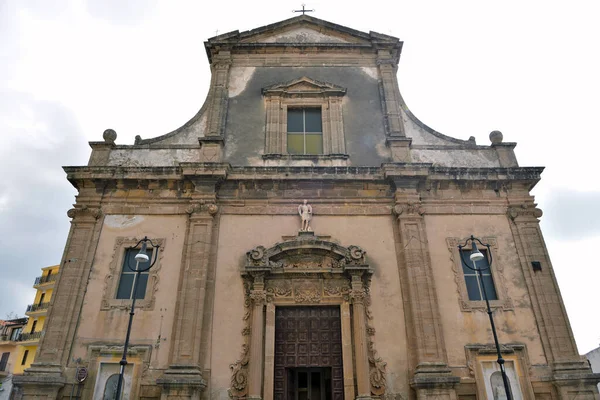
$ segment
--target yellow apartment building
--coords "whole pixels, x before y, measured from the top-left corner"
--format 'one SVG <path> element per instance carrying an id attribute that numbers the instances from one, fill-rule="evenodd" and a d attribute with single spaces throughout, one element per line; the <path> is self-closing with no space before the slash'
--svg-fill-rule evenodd
<path id="1" fill-rule="evenodd" d="M 25 369 L 29 368 L 35 358 L 39 342 L 43 332 L 48 309 L 52 296 L 55 282 L 59 269 L 59 265 L 42 268 L 42 275 L 36 278 L 33 287 L 37 290 L 33 304 L 28 305 L 26 314 L 29 318 L 21 333 L 19 341 L 19 347 L 17 351 L 17 361 L 13 367 L 13 374 L 22 374 Z"/>

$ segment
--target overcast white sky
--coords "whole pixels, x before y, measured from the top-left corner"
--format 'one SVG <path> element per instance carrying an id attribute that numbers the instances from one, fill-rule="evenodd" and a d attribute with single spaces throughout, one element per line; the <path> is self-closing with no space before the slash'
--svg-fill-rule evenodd
<path id="1" fill-rule="evenodd" d="M 90 152 L 87 142 L 100 140 L 106 127 L 117 130 L 119 144 L 132 144 L 137 133 L 145 139 L 169 132 L 185 123 L 202 106 L 209 83 L 209 69 L 203 42 L 217 33 L 248 30 L 294 16 L 290 10 L 301 7 L 301 1 L 228 1 L 90 0 L 86 1 L 0 0 L 0 263 L 0 319 L 11 311 L 22 315 L 34 296 L 31 286 L 41 267 L 59 263 L 70 224 L 66 212 L 74 201 L 75 190 L 67 183 L 61 165 L 85 165 Z M 399 37 L 405 43 L 398 73 L 401 92 L 412 112 L 422 121 L 442 133 L 462 139 L 475 136 L 479 144 L 489 144 L 488 132 L 501 129 L 506 141 L 516 141 L 520 166 L 547 166 L 534 193 L 543 211 L 542 226 L 580 352 L 584 353 L 600 345 L 598 250 L 600 246 L 600 180 L 598 176 L 600 57 L 598 53 L 600 1 L 446 1 L 381 1 L 357 2 L 322 0 L 307 3 L 307 8 L 317 9 L 313 16 L 363 31 L 371 30 Z"/>

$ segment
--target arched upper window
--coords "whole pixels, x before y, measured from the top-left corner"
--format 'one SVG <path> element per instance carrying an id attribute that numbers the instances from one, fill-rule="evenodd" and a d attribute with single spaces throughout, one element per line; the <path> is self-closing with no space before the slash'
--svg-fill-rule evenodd
<path id="1" fill-rule="evenodd" d="M 108 378 L 106 382 L 103 396 L 103 400 L 113 400 L 115 399 L 118 382 L 119 378 L 119 374 L 113 374 Z M 122 388 L 125 386 L 125 376 L 123 379 Z M 121 393 L 121 398 L 123 398 L 123 389 Z"/>
<path id="2" fill-rule="evenodd" d="M 490 382 L 492 389 L 494 400 L 506 400 L 507 398 L 502 375 L 501 371 L 495 371 L 490 377 Z M 511 385 L 509 379 L 507 375 L 507 379 L 509 384 L 509 390 L 511 390 Z"/>

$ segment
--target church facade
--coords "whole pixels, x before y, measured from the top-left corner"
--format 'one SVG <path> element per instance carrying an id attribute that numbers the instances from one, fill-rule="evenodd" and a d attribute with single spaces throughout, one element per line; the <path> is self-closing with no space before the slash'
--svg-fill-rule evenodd
<path id="1" fill-rule="evenodd" d="M 198 114 L 174 132 L 150 139 L 136 138 L 134 145 L 116 145 L 116 132 L 107 129 L 102 142 L 91 142 L 92 153 L 87 166 L 65 167 L 68 179 L 78 190 L 76 202 L 68 214 L 72 224 L 36 362 L 15 380 L 15 399 L 65 399 L 76 391 L 85 399 L 113 398 L 136 279 L 139 285 L 125 371 L 124 398 L 151 400 L 182 399 L 327 400 L 379 399 L 392 400 L 495 400 L 504 398 L 482 289 L 487 289 L 513 397 L 517 400 L 597 399 L 599 377 L 579 355 L 539 226 L 541 214 L 530 191 L 539 180 L 543 168 L 519 166 L 513 151 L 515 143 L 504 143 L 501 132 L 492 132 L 489 145 L 448 137 L 424 125 L 408 109 L 400 95 L 396 74 L 403 43 L 396 38 L 374 32 L 365 33 L 305 15 L 245 32 L 229 32 L 204 42 L 212 72 L 209 94 Z M 482 282 L 461 264 L 461 245 L 473 234 L 488 245 L 493 261 Z M 143 274 L 133 274 L 127 267 L 137 249 L 131 248 L 146 236 L 152 240 L 154 266 Z M 75 374 L 83 367 L 89 372 L 85 381 L 78 385 Z"/>

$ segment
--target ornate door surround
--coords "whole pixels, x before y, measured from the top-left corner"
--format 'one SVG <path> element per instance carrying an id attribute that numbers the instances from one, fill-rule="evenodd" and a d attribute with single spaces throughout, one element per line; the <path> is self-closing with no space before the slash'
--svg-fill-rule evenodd
<path id="1" fill-rule="evenodd" d="M 345 247 L 309 232 L 299 232 L 298 236 L 292 237 L 267 249 L 261 245 L 247 252 L 245 264 L 241 271 L 245 291 L 244 340 L 241 358 L 230 366 L 232 371 L 230 397 L 267 400 L 273 400 L 275 376 L 275 307 L 292 306 L 338 306 L 340 310 L 344 396 L 345 400 L 364 399 L 384 395 L 386 386 L 385 363 L 377 354 L 373 340 L 375 332 L 371 324 L 369 288 L 373 271 L 367 263 L 366 252 L 357 246 Z"/>

